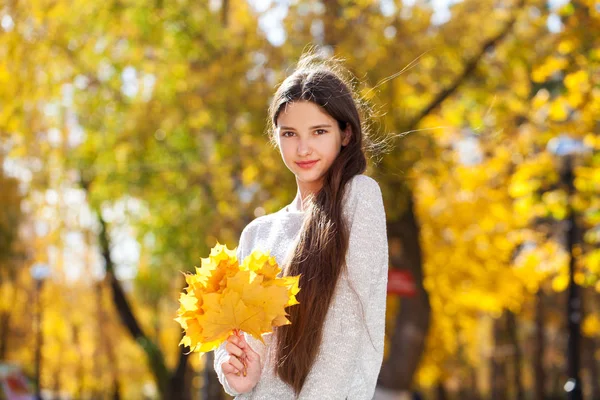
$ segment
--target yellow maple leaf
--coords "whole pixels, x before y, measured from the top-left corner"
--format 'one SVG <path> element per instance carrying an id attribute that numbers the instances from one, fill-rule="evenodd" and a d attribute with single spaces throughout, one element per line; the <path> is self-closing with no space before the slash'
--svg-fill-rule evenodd
<path id="1" fill-rule="evenodd" d="M 299 291 L 299 276 L 289 277 L 277 277 L 282 271 L 275 259 L 267 252 L 256 250 L 246 257 L 241 265 L 237 262 L 236 249 L 230 250 L 225 246 L 217 243 L 207 259 L 202 259 L 201 267 L 196 269 L 196 274 L 186 274 L 185 278 L 188 285 L 180 295 L 176 320 L 184 330 L 185 334 L 180 343 L 194 351 L 202 353 L 213 350 L 226 340 L 228 336 L 238 330 L 246 332 L 262 342 L 262 335 L 272 332 L 273 327 L 292 323 L 287 318 L 286 307 L 299 304 L 296 297 Z"/>
<path id="2" fill-rule="evenodd" d="M 195 286 L 199 284 L 205 289 L 209 291 L 222 291 L 225 285 L 224 278 L 234 275 L 239 270 L 237 257 L 235 249 L 229 250 L 226 246 L 222 246 L 217 242 L 216 246 L 212 248 L 209 257 L 201 259 L 201 268 L 196 268 L 196 274 L 191 276 L 187 283 Z"/>
<path id="3" fill-rule="evenodd" d="M 285 306 L 289 306 L 299 304 L 295 296 L 300 291 L 299 284 L 299 279 L 300 275 L 296 277 L 284 277 L 269 281 L 265 283 L 265 286 L 278 286 L 287 288 L 289 291 L 289 299 Z"/>
<path id="4" fill-rule="evenodd" d="M 243 262 L 241 268 L 243 270 L 251 271 L 264 276 L 265 281 L 275 279 L 281 271 L 274 257 L 270 256 L 270 254 L 259 250 L 256 250 L 246 257 Z"/>

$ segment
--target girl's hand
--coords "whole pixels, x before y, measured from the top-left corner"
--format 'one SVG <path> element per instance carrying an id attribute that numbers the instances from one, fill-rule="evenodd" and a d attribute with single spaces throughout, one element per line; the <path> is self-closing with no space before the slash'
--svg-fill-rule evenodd
<path id="1" fill-rule="evenodd" d="M 238 392 L 245 393 L 253 389 L 260 379 L 262 366 L 259 354 L 254 351 L 246 341 L 242 332 L 238 335 L 232 335 L 227 339 L 227 343 L 225 347 L 227 351 L 230 355 L 228 359 L 220 365 L 227 381 L 231 387 Z"/>

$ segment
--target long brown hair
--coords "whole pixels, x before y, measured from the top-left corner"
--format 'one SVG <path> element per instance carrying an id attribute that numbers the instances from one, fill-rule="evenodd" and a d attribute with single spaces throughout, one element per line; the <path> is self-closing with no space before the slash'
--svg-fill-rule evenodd
<path id="1" fill-rule="evenodd" d="M 334 59 L 320 60 L 317 54 L 309 52 L 302 56 L 295 71 L 282 82 L 275 94 L 269 110 L 269 117 L 274 130 L 270 136 L 273 140 L 279 114 L 288 103 L 299 101 L 311 101 L 337 121 L 341 132 L 350 126 L 351 136 L 349 143 L 341 149 L 340 153 L 324 176 L 322 188 L 310 197 L 296 247 L 284 268 L 286 275 L 301 275 L 300 284 L 301 289 L 297 297 L 300 304 L 288 309 L 291 324 L 276 328 L 276 358 L 275 373 L 285 382 L 292 386 L 296 394 L 299 394 L 319 350 L 324 322 L 339 277 L 345 265 L 349 234 L 342 212 L 342 202 L 347 184 L 353 176 L 365 172 L 367 164 L 365 154 L 366 138 L 363 134 L 366 125 L 362 124 L 359 109 L 364 105 L 353 96 L 350 80 L 344 77 L 345 73 Z"/>

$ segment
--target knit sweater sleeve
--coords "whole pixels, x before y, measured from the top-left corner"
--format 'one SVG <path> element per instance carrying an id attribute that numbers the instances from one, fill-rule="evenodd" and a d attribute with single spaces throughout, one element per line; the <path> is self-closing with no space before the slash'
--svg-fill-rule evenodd
<path id="1" fill-rule="evenodd" d="M 226 341 L 218 347 L 218 348 L 214 350 L 214 369 L 217 374 L 218 378 L 224 389 L 226 393 L 232 396 L 236 396 L 240 394 L 240 392 L 238 392 L 230 386 L 223 372 L 221 365 L 229 359 L 230 355 L 225 348 Z"/>
<path id="2" fill-rule="evenodd" d="M 349 224 L 349 245 L 346 257 L 347 273 L 340 276 L 325 322 L 320 350 L 299 396 L 300 400 L 317 399 L 346 399 L 353 400 L 372 399 L 383 356 L 383 348 L 388 260 L 388 249 L 385 212 L 380 188 L 376 181 L 366 176 L 357 176 L 353 182 L 348 202 Z"/>

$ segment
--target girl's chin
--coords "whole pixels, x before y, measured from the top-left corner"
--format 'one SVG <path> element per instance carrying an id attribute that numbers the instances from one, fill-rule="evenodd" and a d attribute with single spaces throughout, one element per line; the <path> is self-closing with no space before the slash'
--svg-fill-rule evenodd
<path id="1" fill-rule="evenodd" d="M 304 170 L 298 169 L 294 172 L 296 176 L 302 179 L 309 180 L 313 180 L 318 179 L 320 175 L 319 171 L 314 170 Z"/>
<path id="2" fill-rule="evenodd" d="M 295 175 L 297 180 L 306 184 L 317 184 L 321 182 L 322 180 L 322 175 L 317 172 L 315 172 L 297 171 Z"/>

